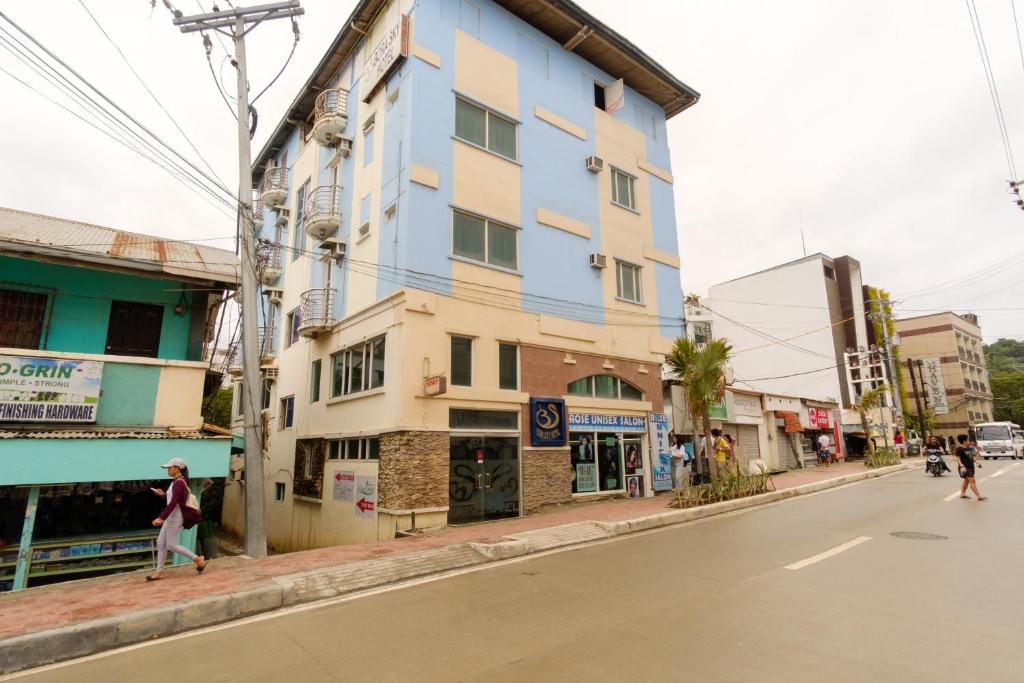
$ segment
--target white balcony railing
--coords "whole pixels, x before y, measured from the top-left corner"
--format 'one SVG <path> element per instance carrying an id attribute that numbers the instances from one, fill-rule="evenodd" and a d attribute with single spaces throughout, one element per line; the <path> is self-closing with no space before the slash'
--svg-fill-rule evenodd
<path id="1" fill-rule="evenodd" d="M 276 336 L 276 326 L 261 326 L 257 328 L 260 360 L 261 364 L 271 361 L 276 357 L 274 343 Z M 227 370 L 232 374 L 241 374 L 243 366 L 243 346 L 241 341 L 236 341 L 231 346 L 229 350 L 230 359 Z"/>
<path id="2" fill-rule="evenodd" d="M 314 108 L 314 120 L 312 135 L 320 144 L 325 145 L 335 144 L 347 124 L 347 103 L 348 91 L 340 88 L 333 88 L 322 91 L 316 98 Z"/>
<path id="3" fill-rule="evenodd" d="M 283 270 L 282 261 L 282 248 L 280 244 L 274 243 L 265 243 L 260 246 L 259 253 L 259 265 L 261 269 L 261 280 L 264 285 L 271 285 L 275 284 L 282 274 Z"/>
<path id="4" fill-rule="evenodd" d="M 337 230 L 341 222 L 340 205 L 340 186 L 335 185 L 318 186 L 309 193 L 305 200 L 304 213 L 305 229 L 311 237 L 322 240 L 332 236 Z"/>
<path id="5" fill-rule="evenodd" d="M 263 204 L 270 208 L 279 208 L 286 202 L 288 194 L 287 175 L 287 168 L 274 166 L 266 169 L 260 191 L 260 198 Z"/>
<path id="6" fill-rule="evenodd" d="M 333 308 L 335 290 L 330 288 L 318 288 L 305 291 L 300 298 L 300 312 L 301 318 L 298 328 L 298 332 L 301 336 L 315 338 L 321 333 L 329 330 L 336 321 L 334 317 Z"/>

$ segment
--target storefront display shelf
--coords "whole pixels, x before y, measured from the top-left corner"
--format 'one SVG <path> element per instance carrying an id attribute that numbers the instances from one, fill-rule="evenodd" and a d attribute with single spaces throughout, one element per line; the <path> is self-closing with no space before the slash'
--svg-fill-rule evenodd
<path id="1" fill-rule="evenodd" d="M 114 570 L 141 568 L 153 565 L 153 559 L 149 558 L 144 560 L 136 560 L 129 562 L 124 562 L 115 564 L 82 566 L 50 571 L 44 571 L 34 570 L 29 573 L 29 578 L 35 578 L 57 576 L 76 573 L 97 572 L 102 572 Z"/>

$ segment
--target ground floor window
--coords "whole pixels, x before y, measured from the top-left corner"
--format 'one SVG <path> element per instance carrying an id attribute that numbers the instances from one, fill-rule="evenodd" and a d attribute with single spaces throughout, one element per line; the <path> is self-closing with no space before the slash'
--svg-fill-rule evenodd
<path id="1" fill-rule="evenodd" d="M 328 442 L 328 460 L 379 460 L 380 442 L 378 436 L 370 438 L 356 439 L 334 440 Z"/>
<path id="2" fill-rule="evenodd" d="M 625 489 L 625 475 L 642 474 L 642 442 L 640 436 L 625 435 L 620 432 L 570 432 L 571 462 L 573 470 L 572 493 L 586 493 L 602 491 L 618 491 Z"/>

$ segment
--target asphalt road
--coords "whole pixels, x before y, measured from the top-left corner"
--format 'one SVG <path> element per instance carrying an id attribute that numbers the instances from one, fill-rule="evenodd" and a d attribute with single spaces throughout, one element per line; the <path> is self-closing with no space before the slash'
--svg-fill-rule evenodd
<path id="1" fill-rule="evenodd" d="M 425 583 L 160 642 L 26 675 L 25 683 L 104 681 L 182 682 L 259 681 L 592 681 L 1024 681 L 1024 463 L 985 462 L 979 481 L 989 501 L 946 499 L 960 483 L 953 475 L 938 479 L 908 472 L 733 515 L 499 565 Z M 894 537 L 892 532 L 921 532 L 946 538 L 929 540 Z"/>

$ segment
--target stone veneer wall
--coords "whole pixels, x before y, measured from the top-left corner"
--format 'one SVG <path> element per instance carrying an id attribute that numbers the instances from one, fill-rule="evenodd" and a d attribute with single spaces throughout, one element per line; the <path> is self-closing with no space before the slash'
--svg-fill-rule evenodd
<path id="1" fill-rule="evenodd" d="M 449 504 L 449 461 L 450 453 L 449 434 L 445 432 L 406 432 L 381 433 L 378 482 L 379 507 L 391 510 L 408 510 L 430 508 L 447 508 Z"/>
<path id="2" fill-rule="evenodd" d="M 326 441 L 322 439 L 298 439 L 296 445 L 293 474 L 293 495 L 304 496 L 314 498 L 322 498 L 322 493 L 326 448 Z M 305 468 L 305 460 L 308 456 L 311 460 L 311 477 L 307 478 L 304 476 Z"/>
<path id="3" fill-rule="evenodd" d="M 571 502 L 571 463 L 569 450 L 534 450 L 524 447 L 522 451 L 522 474 L 523 482 L 521 487 L 523 508 L 526 513 L 533 512 L 545 505 Z"/>

